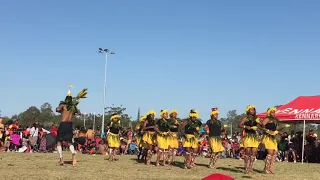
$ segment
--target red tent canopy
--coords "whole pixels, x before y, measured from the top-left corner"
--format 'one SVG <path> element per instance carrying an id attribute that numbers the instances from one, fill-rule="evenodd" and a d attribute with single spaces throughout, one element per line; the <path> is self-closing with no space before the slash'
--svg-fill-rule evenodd
<path id="1" fill-rule="evenodd" d="M 287 104 L 286 104 L 282 106 L 277 109 L 276 116 L 279 120 L 286 121 L 299 121 L 303 120 L 312 121 L 319 121 L 320 119 L 320 95 L 318 96 L 300 96 Z M 265 118 L 266 116 L 266 111 L 265 113 L 261 113 L 257 115 L 257 116 L 261 118 Z"/>

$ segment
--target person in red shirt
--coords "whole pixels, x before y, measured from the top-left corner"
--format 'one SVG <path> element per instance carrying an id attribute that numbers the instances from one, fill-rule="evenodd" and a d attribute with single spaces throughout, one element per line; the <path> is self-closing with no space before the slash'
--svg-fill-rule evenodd
<path id="1" fill-rule="evenodd" d="M 58 129 L 57 128 L 55 124 L 53 124 L 51 129 L 50 132 L 52 134 L 55 136 L 57 136 Z"/>

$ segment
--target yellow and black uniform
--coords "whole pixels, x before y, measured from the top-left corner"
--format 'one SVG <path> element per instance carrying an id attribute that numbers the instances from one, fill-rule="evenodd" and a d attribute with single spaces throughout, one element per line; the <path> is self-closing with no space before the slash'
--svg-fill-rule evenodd
<path id="1" fill-rule="evenodd" d="M 222 125 L 221 121 L 217 120 L 208 120 L 206 123 L 206 124 L 209 129 L 209 144 L 212 151 L 213 152 L 215 153 L 224 151 L 224 148 L 222 144 L 221 137 L 221 133 Z"/>
<path id="2" fill-rule="evenodd" d="M 168 133 L 170 129 L 170 127 L 167 120 L 163 119 L 159 119 L 158 121 L 157 119 L 156 125 L 158 126 L 158 130 L 162 133 L 158 134 L 157 135 L 157 144 L 160 149 L 168 149 L 169 146 L 168 141 L 168 135 L 169 135 Z"/>
<path id="3" fill-rule="evenodd" d="M 155 130 L 153 129 L 146 129 L 144 132 L 142 139 L 144 143 L 151 144 L 149 145 L 154 145 L 155 143 Z M 145 120 L 147 121 L 147 123 L 146 127 L 148 128 L 149 127 L 157 125 L 155 124 L 155 120 L 149 118 Z"/>
<path id="4" fill-rule="evenodd" d="M 186 124 L 184 130 L 185 137 L 183 145 L 184 148 L 191 148 L 195 149 L 199 147 L 198 146 L 199 137 L 196 135 L 194 134 L 198 134 L 200 129 L 202 125 L 201 120 L 200 122 L 197 118 L 195 121 L 188 119 Z"/>
<path id="5" fill-rule="evenodd" d="M 278 119 L 270 116 L 268 116 L 269 121 L 265 126 L 266 129 L 269 130 L 263 135 L 262 142 L 267 150 L 278 150 L 278 145 L 277 141 L 276 136 L 278 133 L 277 129 L 278 125 Z M 273 134 L 269 134 L 268 131 L 269 131 L 273 131 L 275 133 Z"/>
<path id="6" fill-rule="evenodd" d="M 136 126 L 136 136 L 135 136 L 137 144 L 138 147 L 142 147 L 143 145 L 142 140 L 143 132 L 142 130 L 143 126 L 143 122 L 139 122 Z"/>
<path id="7" fill-rule="evenodd" d="M 180 121 L 177 119 L 171 118 L 170 120 L 169 118 L 170 132 L 170 136 L 168 136 L 168 144 L 170 147 L 170 148 L 174 149 L 178 149 L 179 145 L 178 138 L 178 132 Z"/>
<path id="8" fill-rule="evenodd" d="M 244 129 L 243 140 L 242 138 L 244 148 L 258 148 L 259 144 L 259 141 L 256 130 L 257 130 L 257 126 L 260 122 L 260 119 L 256 116 L 249 116 L 248 114 L 247 119 L 247 120 L 244 124 L 244 126 L 252 128 L 249 130 L 245 128 Z"/>
<path id="9" fill-rule="evenodd" d="M 107 136 L 108 144 L 109 147 L 112 148 L 119 148 L 121 144 L 120 143 L 119 133 L 121 129 L 120 122 L 121 121 L 116 122 L 112 121 L 110 122 L 109 122 L 107 126 L 109 127 L 109 132 Z"/>

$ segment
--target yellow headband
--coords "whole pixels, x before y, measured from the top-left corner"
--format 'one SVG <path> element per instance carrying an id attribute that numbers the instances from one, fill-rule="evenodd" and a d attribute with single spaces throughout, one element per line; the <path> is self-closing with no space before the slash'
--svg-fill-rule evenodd
<path id="1" fill-rule="evenodd" d="M 146 115 L 147 116 L 152 115 L 156 116 L 156 112 L 153 110 L 149 111 Z"/>
<path id="2" fill-rule="evenodd" d="M 248 107 L 247 105 L 246 112 L 249 112 L 251 108 L 255 108 L 253 109 L 257 108 L 253 105 L 249 105 Z"/>
<path id="3" fill-rule="evenodd" d="M 176 110 L 171 110 L 170 113 L 170 115 L 175 113 L 178 114 L 178 111 Z"/>
<path id="4" fill-rule="evenodd" d="M 112 115 L 110 118 L 110 120 L 112 120 L 116 118 L 120 118 L 120 116 L 118 115 Z"/>
<path id="5" fill-rule="evenodd" d="M 211 112 L 210 116 L 217 114 L 219 114 L 218 108 L 212 108 L 212 112 Z"/>
<path id="6" fill-rule="evenodd" d="M 189 112 L 189 117 L 192 118 L 192 117 L 197 118 L 199 117 L 199 114 L 197 110 L 191 110 L 190 114 Z"/>
<path id="7" fill-rule="evenodd" d="M 272 107 L 270 108 L 268 108 L 267 113 L 268 117 L 270 115 L 272 111 L 276 112 L 278 110 L 276 108 Z"/>
<path id="8" fill-rule="evenodd" d="M 140 117 L 139 121 L 140 119 L 140 122 L 142 122 L 146 120 L 146 116 L 141 116 L 143 117 Z"/>
<path id="9" fill-rule="evenodd" d="M 160 115 L 161 118 L 164 114 L 168 114 L 168 110 L 161 110 Z"/>

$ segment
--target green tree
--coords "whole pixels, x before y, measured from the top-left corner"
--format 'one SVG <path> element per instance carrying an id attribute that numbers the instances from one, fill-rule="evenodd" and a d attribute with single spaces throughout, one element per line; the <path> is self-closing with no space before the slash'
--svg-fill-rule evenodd
<path id="1" fill-rule="evenodd" d="M 49 127 L 53 124 L 53 120 L 55 115 L 53 112 L 52 107 L 49 103 L 44 103 L 40 108 L 40 115 L 37 117 L 36 121 L 40 123 L 41 125 L 41 126 L 45 127 Z"/>
<path id="2" fill-rule="evenodd" d="M 25 111 L 19 115 L 19 122 L 20 126 L 24 127 L 26 126 L 30 126 L 36 121 L 39 116 L 41 112 L 40 111 L 37 107 L 33 106 L 30 107 Z"/>

